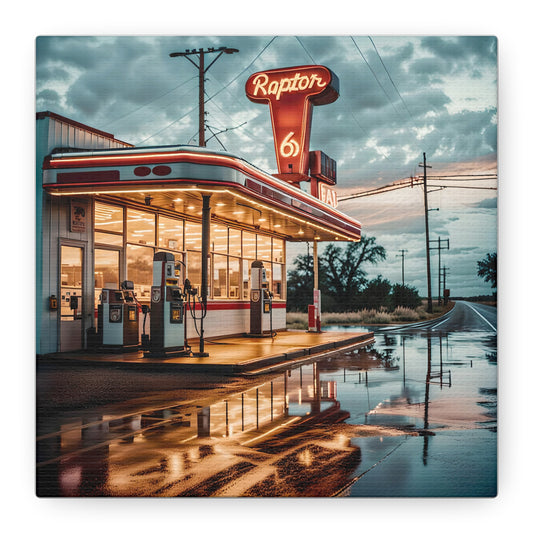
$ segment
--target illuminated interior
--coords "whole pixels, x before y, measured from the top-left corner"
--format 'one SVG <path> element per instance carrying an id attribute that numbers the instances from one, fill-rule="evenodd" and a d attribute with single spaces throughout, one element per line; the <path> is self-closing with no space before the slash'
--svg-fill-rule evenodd
<path id="1" fill-rule="evenodd" d="M 121 278 L 133 281 L 139 302 L 149 302 L 152 281 L 153 254 L 157 251 L 170 251 L 179 262 L 183 262 L 186 277 L 190 280 L 193 287 L 199 288 L 201 283 L 201 251 L 202 231 L 201 222 L 160 213 L 152 207 L 138 208 L 128 207 L 96 200 L 94 209 L 95 261 L 95 305 L 102 288 L 118 288 L 119 278 L 117 272 L 126 270 Z M 263 261 L 269 284 L 276 300 L 285 299 L 285 245 L 283 240 L 274 236 L 242 230 L 237 226 L 219 222 L 212 224 L 210 230 L 210 259 L 209 294 L 211 299 L 249 299 L 249 284 L 251 264 L 256 259 Z M 125 267 L 120 268 L 123 260 Z"/>

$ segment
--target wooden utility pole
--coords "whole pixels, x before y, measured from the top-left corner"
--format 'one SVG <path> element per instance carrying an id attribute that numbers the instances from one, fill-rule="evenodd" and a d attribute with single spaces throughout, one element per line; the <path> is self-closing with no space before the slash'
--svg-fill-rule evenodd
<path id="1" fill-rule="evenodd" d="M 185 52 L 179 52 L 169 53 L 170 57 L 184 57 L 192 63 L 199 71 L 199 146 L 206 147 L 205 134 L 205 74 L 208 70 L 222 54 L 232 54 L 238 52 L 238 49 L 224 47 L 216 48 L 186 50 Z M 193 356 L 204 357 L 210 356 L 205 350 L 204 337 L 204 320 L 207 310 L 208 282 L 208 262 L 210 235 L 210 219 L 211 215 L 210 200 L 210 195 L 204 194 L 202 197 L 202 244 L 201 267 L 201 286 L 200 301 L 201 305 L 200 328 L 200 339 L 199 352 L 195 352 Z M 218 53 L 214 60 L 206 67 L 204 56 L 208 53 Z M 190 58 L 191 54 L 197 56 L 199 61 L 198 64 Z"/>
<path id="2" fill-rule="evenodd" d="M 405 253 L 409 251 L 408 250 L 402 249 L 398 251 L 401 253 L 402 261 L 402 286 L 405 286 L 404 279 L 404 261 Z"/>
<path id="3" fill-rule="evenodd" d="M 441 295 L 441 249 L 449 249 L 449 239 L 441 239 L 439 236 L 438 239 L 428 241 L 433 243 L 438 242 L 438 246 L 430 249 L 431 250 L 438 250 L 438 302 L 439 306 L 442 302 Z M 446 241 L 446 248 L 440 246 Z"/>
<path id="4" fill-rule="evenodd" d="M 427 310 L 430 314 L 433 310 L 432 303 L 431 285 L 430 258 L 429 235 L 428 207 L 427 192 L 427 176 L 426 169 L 431 167 L 426 164 L 426 154 L 424 151 L 423 156 L 423 164 L 419 164 L 420 167 L 423 167 L 424 171 L 424 177 L 423 181 L 424 195 L 425 222 L 426 242 L 426 251 L 427 273 L 427 281 L 428 301 Z"/>
<path id="5" fill-rule="evenodd" d="M 208 70 L 222 54 L 232 54 L 240 51 L 238 49 L 223 47 L 216 48 L 209 48 L 205 51 L 203 48 L 190 50 L 186 50 L 185 52 L 176 52 L 169 54 L 172 57 L 184 57 L 190 61 L 199 71 L 199 146 L 203 147 L 206 146 L 205 135 L 205 74 Z M 204 56 L 208 53 L 218 53 L 214 60 L 205 68 L 205 60 Z M 198 57 L 199 65 L 188 56 L 194 55 Z"/>
<path id="6" fill-rule="evenodd" d="M 442 270 L 443 282 L 443 298 L 444 304 L 445 306 L 448 302 L 448 299 L 446 293 L 446 272 L 450 270 L 450 269 L 444 266 L 440 269 Z"/>

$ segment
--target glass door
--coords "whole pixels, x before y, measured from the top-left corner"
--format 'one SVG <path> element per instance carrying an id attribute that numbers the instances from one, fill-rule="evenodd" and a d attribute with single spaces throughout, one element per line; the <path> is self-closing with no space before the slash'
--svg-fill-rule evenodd
<path id="1" fill-rule="evenodd" d="M 83 302 L 82 298 L 83 292 L 83 248 L 79 246 L 61 245 L 60 262 L 60 352 L 79 350 L 83 348 Z"/>

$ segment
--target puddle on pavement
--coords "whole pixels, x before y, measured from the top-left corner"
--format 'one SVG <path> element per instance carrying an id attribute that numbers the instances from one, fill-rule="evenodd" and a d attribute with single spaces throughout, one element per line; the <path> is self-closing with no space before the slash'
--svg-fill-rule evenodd
<path id="1" fill-rule="evenodd" d="M 371 347 L 301 366 L 277 375 L 265 376 L 264 383 L 211 404 L 179 405 L 125 417 L 106 416 L 59 421 L 37 441 L 37 493 L 42 496 L 333 496 L 393 496 L 428 495 L 448 496 L 491 495 L 495 492 L 496 394 L 497 373 L 493 340 L 485 334 L 413 335 L 376 333 L 376 343 Z M 475 442 L 475 454 L 465 448 L 467 443 Z M 454 484 L 453 479 L 462 479 L 468 474 L 461 485 Z M 432 490 L 421 490 L 428 483 Z"/>

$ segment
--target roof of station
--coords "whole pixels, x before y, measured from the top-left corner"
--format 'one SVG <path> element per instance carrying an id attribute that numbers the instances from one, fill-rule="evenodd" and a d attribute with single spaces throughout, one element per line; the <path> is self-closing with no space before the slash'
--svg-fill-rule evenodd
<path id="1" fill-rule="evenodd" d="M 320 240 L 325 241 L 359 241 L 361 232 L 360 223 L 295 186 L 265 172 L 233 154 L 185 145 L 131 148 L 90 151 L 59 151 L 47 157 L 43 167 L 43 187 L 49 194 L 76 196 L 92 195 L 100 199 L 115 198 L 137 205 L 147 205 L 192 219 L 201 219 L 203 196 L 209 195 L 213 222 L 224 222 L 242 227 L 271 233 L 292 241 Z"/>

